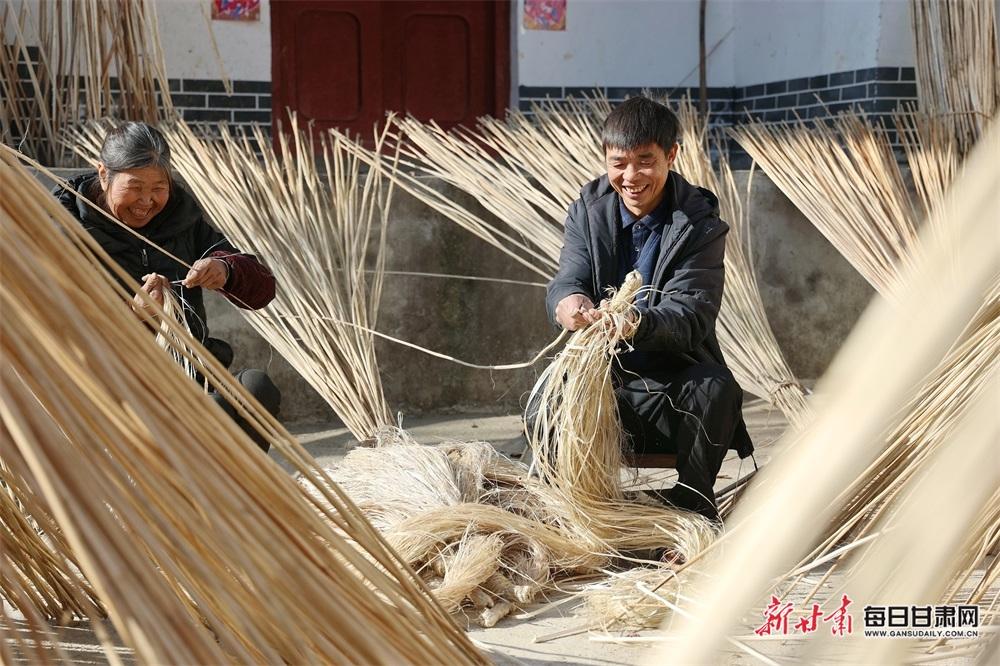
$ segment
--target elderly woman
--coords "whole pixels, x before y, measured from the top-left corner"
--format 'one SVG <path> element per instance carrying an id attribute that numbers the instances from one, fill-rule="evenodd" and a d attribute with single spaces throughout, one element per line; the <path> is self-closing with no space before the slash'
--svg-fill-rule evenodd
<path id="1" fill-rule="evenodd" d="M 138 233 L 137 237 L 93 208 L 72 192 L 59 188 L 55 193 L 64 206 L 123 269 L 133 277 L 152 298 L 162 304 L 164 291 L 176 283 L 192 334 L 228 368 L 234 359 L 232 349 L 227 343 L 209 336 L 202 289 L 217 291 L 240 308 L 257 309 L 264 307 L 275 297 L 275 280 L 270 271 L 252 255 L 241 253 L 210 225 L 193 197 L 170 177 L 170 149 L 160 131 L 143 123 L 130 122 L 109 131 L 102 146 L 97 172 L 83 175 L 69 181 L 74 190 Z M 280 393 L 268 376 L 261 370 L 243 370 L 234 376 L 274 415 L 279 409 Z M 254 435 L 229 404 L 213 392 L 213 397 L 249 434 Z M 151 242 L 190 265 L 190 269 L 155 248 Z M 268 445 L 255 436 L 255 440 L 266 451 Z"/>

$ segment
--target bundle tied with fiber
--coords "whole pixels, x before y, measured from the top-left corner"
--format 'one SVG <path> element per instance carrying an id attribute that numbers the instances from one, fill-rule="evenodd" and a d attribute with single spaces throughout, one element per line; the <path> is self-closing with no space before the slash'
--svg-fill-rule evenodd
<path id="1" fill-rule="evenodd" d="M 994 0 L 964 0 L 958 3 L 947 0 L 909 0 L 915 43 L 917 86 L 921 110 L 940 119 L 963 156 L 969 152 L 1000 108 L 1000 43 L 998 39 L 996 4 Z"/>
<path id="2" fill-rule="evenodd" d="M 328 480 L 294 439 L 202 348 L 146 297 L 146 305 L 184 344 L 176 347 L 301 474 L 316 480 L 324 499 L 317 502 L 266 456 L 156 344 L 151 331 L 128 306 L 137 285 L 127 277 L 5 148 L 0 158 L 0 269 L 4 285 L 0 295 L 0 375 L 0 459 L 20 490 L 18 505 L 45 534 L 46 549 L 21 536 L 22 549 L 3 551 L 4 599 L 41 633 L 46 585 L 75 588 L 63 593 L 80 604 L 68 610 L 96 621 L 98 599 L 123 641 L 143 663 L 347 662 L 356 663 L 482 663 L 484 659 L 346 496 Z M 37 573 L 43 566 L 62 571 L 61 582 L 26 574 L 7 576 L 12 569 Z M 4 537 L 23 528 L 23 522 L 4 523 Z M 4 628 L 20 626 L 7 615 Z"/>

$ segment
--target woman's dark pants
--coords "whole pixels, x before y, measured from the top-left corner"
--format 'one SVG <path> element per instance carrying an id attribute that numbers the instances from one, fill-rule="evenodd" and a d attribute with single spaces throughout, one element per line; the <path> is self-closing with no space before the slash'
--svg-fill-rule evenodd
<path id="1" fill-rule="evenodd" d="M 234 378 L 273 416 L 277 416 L 280 410 L 281 396 L 280 391 L 270 378 L 264 371 L 256 369 L 244 369 L 234 374 Z M 209 395 L 265 453 L 269 450 L 269 443 L 248 423 L 238 413 L 234 407 L 218 393 L 213 390 Z M 214 338 L 208 338 L 205 343 L 206 348 L 224 365 L 228 368 L 233 359 L 232 347 L 225 342 Z"/>

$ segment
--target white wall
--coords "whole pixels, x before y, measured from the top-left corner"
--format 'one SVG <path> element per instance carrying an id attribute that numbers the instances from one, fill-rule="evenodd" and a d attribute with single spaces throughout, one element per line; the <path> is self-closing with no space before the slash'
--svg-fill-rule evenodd
<path id="1" fill-rule="evenodd" d="M 706 41 L 708 50 L 719 44 L 708 60 L 709 86 L 736 86 L 877 66 L 912 66 L 915 58 L 910 22 L 909 0 L 707 0 Z M 698 83 L 698 0 L 568 0 L 567 27 L 565 32 L 525 31 L 521 24 L 523 0 L 517 0 L 514 7 L 517 83 L 532 86 L 692 86 Z M 219 69 L 201 13 L 206 0 L 157 0 L 164 49 L 171 78 L 219 78 Z M 262 0 L 260 22 L 211 22 L 227 73 L 232 79 L 271 80 L 270 0 Z"/>
<path id="2" fill-rule="evenodd" d="M 232 21 L 206 21 L 205 16 L 209 11 L 208 0 L 156 0 L 162 43 L 169 78 L 220 79 L 219 59 L 212 47 L 208 26 L 210 22 L 226 74 L 232 80 L 271 80 L 270 0 L 262 0 L 260 20 L 254 22 Z"/>
<path id="3" fill-rule="evenodd" d="M 210 16 L 209 0 L 153 0 L 160 28 L 160 35 L 169 78 L 221 79 L 219 60 L 212 47 L 208 24 L 210 23 L 226 73 L 233 80 L 271 80 L 270 0 L 262 0 L 260 21 L 253 22 L 215 21 L 206 20 L 205 15 Z M 37 44 L 33 18 L 25 39 L 29 45 Z M 27 5 L 30 16 L 37 17 L 38 0 L 28 0 Z M 14 35 L 10 18 L 4 28 L 5 42 Z M 17 0 L 0 0 L 0 5 L 9 4 L 17 12 L 22 3 Z"/>
<path id="4" fill-rule="evenodd" d="M 881 1 L 875 0 L 741 0 L 736 3 L 736 18 L 738 29 L 736 75 L 738 86 L 876 66 Z"/>
<path id="5" fill-rule="evenodd" d="M 707 0 L 706 39 L 708 49 L 723 40 L 708 60 L 708 86 L 738 86 L 876 66 L 913 66 L 914 56 L 908 0 Z M 524 0 L 512 1 L 515 53 L 512 81 L 525 86 L 696 86 L 698 82 L 698 0 L 568 0 L 566 32 L 527 31 L 520 25 Z M 210 41 L 206 19 L 208 0 L 155 0 L 169 77 L 220 79 L 220 67 Z M 233 80 L 271 80 L 270 0 L 262 0 L 260 22 L 211 22 L 226 73 Z"/>
<path id="6" fill-rule="evenodd" d="M 707 0 L 706 41 L 709 50 L 721 37 L 726 39 L 709 59 L 708 86 L 739 86 L 879 66 L 912 66 L 914 59 L 908 0 Z M 518 82 L 530 86 L 697 86 L 697 71 L 687 77 L 698 60 L 698 0 L 568 0 L 566 32 L 527 31 L 519 24 L 524 0 L 518 0 L 517 26 Z"/>
<path id="7" fill-rule="evenodd" d="M 877 66 L 914 66 L 916 58 L 910 4 L 908 0 L 883 0 L 881 4 L 880 30 L 877 58 Z"/>
<path id="8" fill-rule="evenodd" d="M 521 22 L 523 0 L 517 0 L 518 10 L 516 15 L 518 80 L 522 86 L 649 86 L 698 85 L 698 0 L 568 0 L 566 30 L 562 32 L 525 30 Z M 709 48 L 732 27 L 732 5 L 730 0 L 709 0 L 706 18 L 706 37 Z M 709 60 L 709 86 L 732 86 L 733 36 L 731 34 Z"/>

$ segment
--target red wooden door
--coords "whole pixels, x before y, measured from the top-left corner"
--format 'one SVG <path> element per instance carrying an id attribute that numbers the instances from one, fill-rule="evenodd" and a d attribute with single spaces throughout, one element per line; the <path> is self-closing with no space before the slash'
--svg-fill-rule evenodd
<path id="1" fill-rule="evenodd" d="M 457 0 L 390 2 L 334 0 L 272 0 L 272 111 L 275 124 L 286 117 L 285 107 L 298 111 L 300 121 L 311 120 L 321 129 L 333 126 L 368 138 L 374 124 L 383 118 L 386 111 L 408 112 L 423 120 L 435 120 L 446 127 L 473 123 L 478 115 L 501 115 L 508 104 L 509 68 L 509 1 Z"/>

